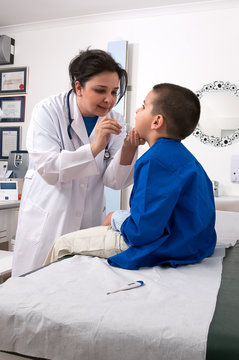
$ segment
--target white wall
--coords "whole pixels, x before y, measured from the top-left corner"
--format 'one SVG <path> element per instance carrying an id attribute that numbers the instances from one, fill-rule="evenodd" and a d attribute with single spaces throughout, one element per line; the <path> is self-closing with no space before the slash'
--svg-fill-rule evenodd
<path id="1" fill-rule="evenodd" d="M 162 82 L 171 82 L 188 87 L 194 91 L 200 89 L 204 84 L 217 80 L 229 81 L 239 85 L 238 67 L 239 61 L 239 53 L 238 49 L 239 31 L 238 25 L 239 11 L 238 1 L 224 0 L 220 5 L 212 4 L 198 4 L 138 11 L 126 12 L 108 15 L 91 16 L 75 19 L 15 27 L 0 28 L 0 35 L 4 34 L 14 38 L 16 42 L 15 61 L 14 66 L 29 66 L 29 81 L 28 92 L 26 96 L 26 118 L 24 123 L 14 123 L 14 125 L 21 125 L 23 130 L 23 144 L 21 148 L 25 148 L 25 140 L 32 109 L 36 102 L 52 94 L 67 90 L 70 86 L 68 75 L 68 63 L 77 54 L 80 49 L 85 49 L 89 46 L 106 50 L 108 41 L 129 40 L 129 74 L 132 91 L 127 94 L 127 115 L 128 121 L 134 122 L 135 109 L 141 105 L 147 93 L 154 84 Z M 222 192 L 229 195 L 234 194 L 239 195 L 239 184 L 231 184 L 230 179 L 230 155 L 239 153 L 239 141 L 228 147 L 218 148 L 203 144 L 192 135 L 184 143 L 200 161 L 212 179 L 217 179 L 220 183 Z"/>

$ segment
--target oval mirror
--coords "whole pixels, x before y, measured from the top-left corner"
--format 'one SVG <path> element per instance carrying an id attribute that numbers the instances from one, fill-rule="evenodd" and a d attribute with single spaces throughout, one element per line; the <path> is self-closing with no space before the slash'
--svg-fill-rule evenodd
<path id="1" fill-rule="evenodd" d="M 196 94 L 200 100 L 201 106 L 201 113 L 199 123 L 193 133 L 193 135 L 200 139 L 201 142 L 215 146 L 227 146 L 233 143 L 234 141 L 239 139 L 239 89 L 234 83 L 219 81 L 215 81 L 212 83 L 206 84 L 201 89 L 196 92 Z"/>

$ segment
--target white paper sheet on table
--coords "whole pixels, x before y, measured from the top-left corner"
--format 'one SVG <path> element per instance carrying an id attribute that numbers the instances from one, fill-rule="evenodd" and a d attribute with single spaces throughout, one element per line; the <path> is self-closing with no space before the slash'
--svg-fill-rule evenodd
<path id="1" fill-rule="evenodd" d="M 222 260 L 226 250 L 218 248 L 212 257 L 206 259 L 198 264 L 182 266 L 175 269 L 167 267 L 154 267 L 133 271 L 110 267 L 105 259 L 77 255 L 52 264 L 25 277 L 10 279 L 0 287 L 0 349 L 38 357 L 60 360 L 122 360 L 136 360 L 140 359 L 161 360 L 205 360 L 207 336 L 210 323 L 214 312 L 217 294 L 221 282 Z M 137 280 L 144 280 L 145 286 L 107 296 L 107 291 Z"/>

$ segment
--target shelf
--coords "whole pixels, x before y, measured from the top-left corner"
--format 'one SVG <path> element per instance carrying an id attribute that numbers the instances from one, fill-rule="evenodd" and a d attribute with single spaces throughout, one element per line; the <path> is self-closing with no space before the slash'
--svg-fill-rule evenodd
<path id="1" fill-rule="evenodd" d="M 215 197 L 215 202 L 216 210 L 227 211 L 235 212 L 239 212 L 239 196 L 218 196 L 220 197 Z"/>
<path id="2" fill-rule="evenodd" d="M 2 209 L 15 208 L 19 208 L 20 204 L 20 201 L 3 200 L 2 200 L 0 202 L 0 210 Z"/>

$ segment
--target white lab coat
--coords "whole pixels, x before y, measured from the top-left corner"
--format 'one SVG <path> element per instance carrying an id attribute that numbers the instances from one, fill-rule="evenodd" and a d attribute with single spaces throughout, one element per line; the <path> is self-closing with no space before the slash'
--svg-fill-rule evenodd
<path id="1" fill-rule="evenodd" d="M 121 147 L 125 136 L 125 127 L 120 135 L 111 135 L 109 146 L 111 157 L 108 161 L 104 160 L 104 150 L 94 158 L 91 151 L 90 144 L 94 138 L 94 129 L 89 138 L 80 112 L 76 102 L 76 95 L 72 92 L 70 96 L 70 103 L 71 115 L 73 119 L 71 131 L 74 147 L 67 133 L 68 118 L 66 102 L 67 92 L 44 100 L 35 106 L 27 136 L 27 148 L 29 152 L 29 168 L 26 174 L 20 208 L 15 244 L 12 275 L 16 276 L 33 270 L 41 266 L 55 240 L 62 235 L 74 231 L 102 224 L 105 214 L 104 185 L 114 189 L 121 189 L 133 183 L 133 173 L 134 165 L 137 155 L 130 166 L 120 166 Z M 116 119 L 121 125 L 125 124 L 122 116 L 114 111 L 111 111 L 107 116 Z"/>

